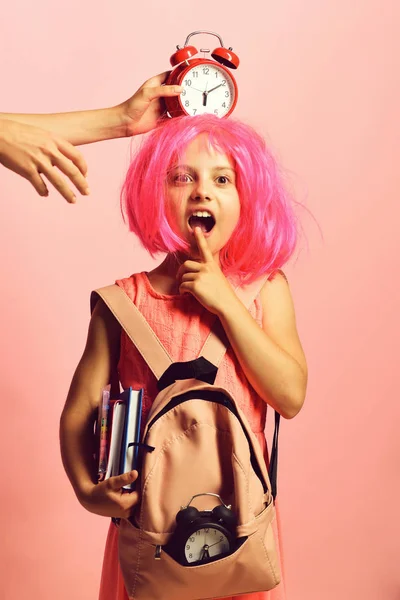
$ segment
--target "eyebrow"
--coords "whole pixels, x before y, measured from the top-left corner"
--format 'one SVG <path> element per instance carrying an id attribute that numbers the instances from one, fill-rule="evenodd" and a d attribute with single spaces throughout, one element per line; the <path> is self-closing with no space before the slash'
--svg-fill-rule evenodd
<path id="1" fill-rule="evenodd" d="M 173 171 L 177 169 L 184 169 L 192 172 L 196 171 L 190 165 L 182 164 L 181 164 L 173 166 L 169 171 Z M 235 173 L 234 169 L 228 165 L 226 166 L 217 166 L 212 169 L 214 171 L 218 171 L 227 170 L 231 171 Z"/>

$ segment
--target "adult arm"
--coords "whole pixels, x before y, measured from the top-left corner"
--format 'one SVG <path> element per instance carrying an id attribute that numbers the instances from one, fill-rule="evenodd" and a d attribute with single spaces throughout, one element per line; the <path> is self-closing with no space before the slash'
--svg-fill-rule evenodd
<path id="1" fill-rule="evenodd" d="M 132 97 L 118 105 L 108 108 L 81 111 L 50 114 L 24 114 L 0 113 L 0 119 L 10 120 L 48 130 L 57 136 L 61 136 L 73 145 L 81 145 L 114 138 L 125 137 L 145 133 L 154 128 L 165 109 L 162 98 L 168 96 L 177 96 L 182 90 L 180 86 L 169 86 L 163 85 L 169 72 L 165 72 L 151 78 L 142 84 Z"/>

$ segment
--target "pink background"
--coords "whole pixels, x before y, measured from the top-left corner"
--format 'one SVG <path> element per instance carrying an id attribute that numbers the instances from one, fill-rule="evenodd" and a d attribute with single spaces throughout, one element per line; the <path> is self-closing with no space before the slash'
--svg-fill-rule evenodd
<path id="1" fill-rule="evenodd" d="M 235 115 L 258 128 L 269 140 L 288 170 L 292 188 L 317 220 L 301 209 L 304 235 L 297 257 L 287 269 L 296 305 L 299 331 L 309 360 L 310 379 L 306 404 L 297 419 L 282 422 L 279 473 L 279 494 L 284 531 L 288 600 L 399 600 L 399 395 L 397 386 L 400 294 L 398 281 L 399 249 L 400 43 L 398 33 L 400 5 L 396 0 L 284 0 L 267 4 L 262 0 L 236 3 L 237 10 L 211 0 L 195 5 L 187 2 L 77 1 L 67 2 L 15 0 L 3 5 L 0 25 L 1 111 L 42 112 L 111 106 L 130 96 L 145 79 L 169 67 L 169 56 L 191 31 L 205 27 L 217 31 L 242 59 L 237 79 L 241 95 Z M 1 534 L 1 598 L 8 600 L 96 600 L 107 520 L 90 514 L 78 505 L 62 468 L 58 445 L 58 421 L 72 374 L 83 348 L 89 315 L 89 291 L 153 264 L 122 225 L 118 205 L 119 189 L 129 158 L 130 140 L 117 140 L 82 148 L 89 165 L 90 197 L 71 207 L 53 191 L 48 199 L 39 198 L 27 182 L 0 167 L 2 233 L 0 243 L 2 260 L 0 329 L 2 333 Z M 216 46 L 213 37 L 195 44 Z"/>

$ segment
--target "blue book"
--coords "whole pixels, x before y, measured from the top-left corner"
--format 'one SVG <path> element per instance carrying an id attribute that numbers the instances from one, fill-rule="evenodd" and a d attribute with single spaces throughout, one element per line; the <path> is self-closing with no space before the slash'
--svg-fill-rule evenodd
<path id="1" fill-rule="evenodd" d="M 125 473 L 138 468 L 138 459 L 140 436 L 140 432 L 142 408 L 142 402 L 143 390 L 134 390 L 130 387 L 122 392 L 120 399 L 125 406 L 125 420 L 121 446 L 120 474 Z M 127 490 L 133 490 L 135 487 L 135 482 L 123 487 Z"/>

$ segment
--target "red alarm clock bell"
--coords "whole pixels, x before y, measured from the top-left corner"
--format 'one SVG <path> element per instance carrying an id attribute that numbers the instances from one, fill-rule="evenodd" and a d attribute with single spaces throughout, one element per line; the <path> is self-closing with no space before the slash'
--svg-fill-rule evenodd
<path id="1" fill-rule="evenodd" d="M 192 116 L 207 113 L 211 113 L 221 117 L 226 117 L 230 115 L 236 106 L 238 95 L 237 84 L 229 69 L 236 69 L 239 65 L 239 57 L 231 50 L 224 47 L 221 37 L 215 33 L 203 30 L 194 32 L 188 35 L 183 48 L 177 45 L 177 51 L 170 57 L 170 63 L 174 68 L 166 81 L 166 85 L 182 85 L 184 89 L 180 96 L 165 98 L 167 110 L 171 117 L 186 115 Z M 205 33 L 217 37 L 221 45 L 211 52 L 212 60 L 203 57 L 191 58 L 200 52 L 193 46 L 187 44 L 192 36 Z M 200 53 L 207 54 L 210 50 L 201 48 Z"/>

